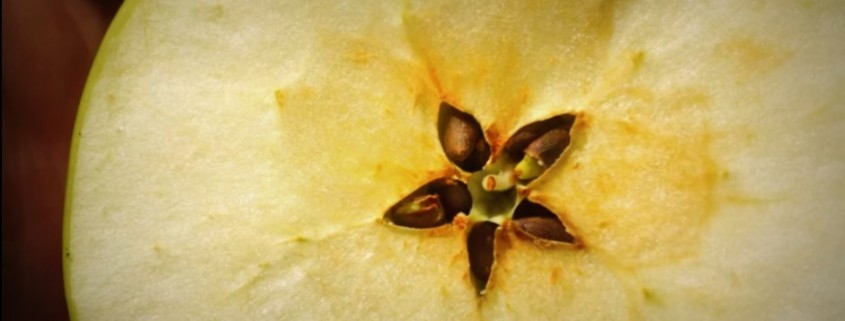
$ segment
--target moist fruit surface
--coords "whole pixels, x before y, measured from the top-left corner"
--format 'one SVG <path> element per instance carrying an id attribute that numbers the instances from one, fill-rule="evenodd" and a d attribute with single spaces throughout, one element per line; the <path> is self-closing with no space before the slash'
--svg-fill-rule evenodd
<path id="1" fill-rule="evenodd" d="M 713 2 L 637 1 L 258 1 L 242 2 L 149 0 L 126 2 L 102 45 L 81 104 L 70 170 L 65 225 L 65 269 L 69 304 L 75 319 L 190 319 L 581 320 L 834 320 L 843 317 L 845 220 L 845 149 L 845 63 L 845 5 L 838 1 Z"/>

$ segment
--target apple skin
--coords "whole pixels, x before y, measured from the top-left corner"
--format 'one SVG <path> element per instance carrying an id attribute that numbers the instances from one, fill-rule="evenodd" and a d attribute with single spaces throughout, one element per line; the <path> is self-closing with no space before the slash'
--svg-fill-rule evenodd
<path id="1" fill-rule="evenodd" d="M 30 1 L 4 0 L 2 4 L 3 42 L 2 69 L 3 85 L 2 132 L 2 200 L 3 320 L 67 320 L 68 316 L 63 284 L 61 251 L 62 237 L 62 218 L 66 171 L 72 130 L 78 103 L 94 55 L 107 26 L 122 1 L 110 0 L 67 0 L 61 1 L 39 0 Z"/>

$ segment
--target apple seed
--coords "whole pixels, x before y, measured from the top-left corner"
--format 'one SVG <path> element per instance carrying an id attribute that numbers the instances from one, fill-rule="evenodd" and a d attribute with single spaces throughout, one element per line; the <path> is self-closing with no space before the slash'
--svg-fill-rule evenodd
<path id="1" fill-rule="evenodd" d="M 426 195 L 413 197 L 409 201 L 402 203 L 392 211 L 390 217 L 393 223 L 402 226 L 418 228 L 427 228 L 439 226 L 445 223 L 445 214 L 438 195 Z"/>
<path id="2" fill-rule="evenodd" d="M 505 144 L 504 151 L 513 161 L 519 161 L 516 168 L 518 178 L 522 180 L 528 180 L 536 178 L 556 161 L 570 143 L 569 130 L 573 124 L 575 117 L 571 115 L 559 115 L 549 119 L 528 124 L 516 132 Z"/>
<path id="3" fill-rule="evenodd" d="M 518 192 L 517 186 L 537 178 L 559 158 L 570 142 L 569 130 L 574 123 L 575 115 L 561 115 L 529 124 L 518 130 L 503 146 L 495 162 L 488 164 L 492 152 L 479 122 L 471 115 L 443 102 L 440 106 L 437 126 L 440 143 L 447 158 L 463 171 L 471 173 L 466 183 L 456 178 L 441 178 L 425 184 L 398 202 L 385 213 L 384 218 L 398 226 L 422 229 L 435 227 L 451 223 L 458 213 L 465 213 L 471 225 L 467 231 L 466 243 L 471 279 L 479 297 L 485 294 L 495 262 L 496 234 L 500 223 L 510 219 L 517 234 L 536 240 L 575 243 L 575 237 L 569 233 L 559 218 L 546 207 L 523 198 L 528 192 L 527 186 Z"/>
<path id="4" fill-rule="evenodd" d="M 532 142 L 524 151 L 526 155 L 538 160 L 538 164 L 546 168 L 547 168 L 561 155 L 563 151 L 569 144 L 570 138 L 567 129 L 558 127 L 548 131 Z"/>
<path id="5" fill-rule="evenodd" d="M 472 205 L 472 198 L 466 184 L 453 179 L 443 178 L 428 183 L 413 192 L 388 210 L 384 217 L 395 225 L 414 228 L 431 228 L 449 223 L 458 213 L 469 213 Z"/>
<path id="6" fill-rule="evenodd" d="M 518 231 L 529 235 L 536 238 L 553 241 L 571 243 L 574 241 L 574 237 L 567 232 L 563 224 L 557 218 L 543 217 L 529 217 L 525 218 L 519 219 L 513 221 Z"/>
<path id="7" fill-rule="evenodd" d="M 492 222 L 484 221 L 475 224 L 471 227 L 467 237 L 467 248 L 470 266 L 473 282 L 479 294 L 482 294 L 488 282 L 491 273 L 491 269 L 494 262 L 494 243 L 495 235 L 498 225 Z"/>
<path id="8" fill-rule="evenodd" d="M 568 232 L 558 216 L 542 205 L 526 200 L 521 202 L 514 211 L 513 220 L 516 230 L 522 234 L 535 238 L 551 241 L 573 243 L 576 238 Z"/>
<path id="9" fill-rule="evenodd" d="M 480 125 L 474 117 L 469 114 L 460 111 L 454 107 L 446 103 L 441 103 L 438 119 L 438 129 L 441 145 L 448 159 L 465 171 L 472 172 L 479 170 L 485 165 L 490 157 L 491 152 L 489 144 L 486 142 Z"/>
<path id="10" fill-rule="evenodd" d="M 439 196 L 440 201 L 447 219 L 450 220 L 459 213 L 469 214 L 473 203 L 471 195 L 466 184 L 460 181 L 451 179 L 442 179 L 432 183 L 429 188 L 429 190 Z"/>

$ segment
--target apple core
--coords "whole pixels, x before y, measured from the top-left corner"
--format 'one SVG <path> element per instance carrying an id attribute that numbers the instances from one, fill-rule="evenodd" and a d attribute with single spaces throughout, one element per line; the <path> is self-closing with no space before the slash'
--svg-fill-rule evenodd
<path id="1" fill-rule="evenodd" d="M 471 275 L 478 294 L 483 296 L 495 263 L 496 233 L 506 222 L 513 221 L 513 226 L 520 234 L 547 242 L 575 243 L 575 237 L 568 232 L 559 217 L 544 206 L 524 199 L 529 190 L 527 185 L 555 163 L 569 144 L 569 131 L 576 117 L 570 115 L 562 115 L 529 124 L 516 132 L 504 145 L 499 156 L 495 154 L 491 162 L 491 148 L 478 121 L 470 114 L 459 110 L 447 103 L 442 103 L 439 110 L 438 129 L 441 146 L 448 159 L 464 172 L 453 177 L 444 177 L 426 184 L 398 202 L 387 211 L 383 218 L 395 225 L 412 228 L 432 228 L 451 223 L 458 214 L 466 216 L 471 225 L 467 231 L 466 243 Z"/>

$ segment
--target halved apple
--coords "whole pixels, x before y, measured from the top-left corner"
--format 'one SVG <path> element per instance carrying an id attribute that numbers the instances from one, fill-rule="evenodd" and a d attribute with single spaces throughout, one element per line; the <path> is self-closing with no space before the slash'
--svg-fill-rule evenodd
<path id="1" fill-rule="evenodd" d="M 767 2 L 735 1 L 246 1 L 242 2 L 150 0 L 126 2 L 109 31 L 87 85 L 76 128 L 65 222 L 65 267 L 70 311 L 75 319 L 524 320 L 829 320 L 845 318 L 845 148 L 845 6 L 841 1 Z M 420 188 L 433 181 L 470 190 L 473 209 L 454 210 L 444 221 L 391 220 L 391 209 L 407 204 L 401 215 L 434 213 L 452 193 Z M 561 116 L 572 120 L 557 137 L 525 164 L 506 155 L 533 156 L 525 147 L 548 131 L 538 132 L 513 149 L 521 128 Z M 443 138 L 441 106 L 451 106 L 463 118 L 455 137 Z M 563 226 L 550 229 L 542 221 L 518 222 L 521 203 Z M 489 149 L 477 168 L 459 164 L 484 143 Z M 416 191 L 424 191 L 415 203 L 401 203 Z"/>

